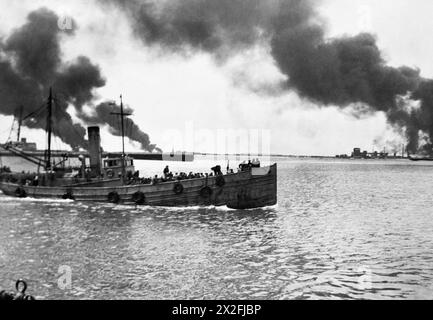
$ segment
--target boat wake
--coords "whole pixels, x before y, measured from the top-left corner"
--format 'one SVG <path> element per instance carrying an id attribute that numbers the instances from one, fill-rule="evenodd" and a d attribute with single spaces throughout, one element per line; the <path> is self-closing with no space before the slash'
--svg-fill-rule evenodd
<path id="1" fill-rule="evenodd" d="M 28 197 L 24 198 L 13 197 L 11 196 L 7 196 L 2 193 L 0 193 L 0 200 L 3 202 L 17 202 L 36 203 L 34 202 L 41 203 L 58 203 L 62 204 L 75 202 L 73 201 L 75 200 L 67 199 L 40 199 Z"/>
<path id="2" fill-rule="evenodd" d="M 228 206 L 193 206 L 189 207 L 159 207 L 162 208 L 168 211 L 181 211 L 179 212 L 186 211 L 190 211 L 207 210 L 220 211 L 224 212 L 237 211 L 236 209 L 232 209 L 227 207 Z"/>
<path id="3" fill-rule="evenodd" d="M 274 211 L 278 209 L 278 204 L 273 206 L 269 206 L 260 208 L 246 209 L 236 209 L 230 208 L 226 206 L 216 206 L 212 205 L 208 206 L 197 206 L 179 207 L 157 206 L 151 206 L 147 205 L 131 207 L 131 205 L 113 204 L 105 204 L 95 203 L 94 206 L 96 208 L 109 208 L 113 210 L 125 212 L 125 211 L 134 212 L 147 211 L 151 210 L 154 211 L 163 210 L 169 212 L 177 212 L 196 211 L 203 210 L 207 211 L 232 212 L 236 212 L 243 211 L 241 212 L 262 211 Z M 83 204 L 83 203 L 69 199 L 49 199 L 43 198 L 43 199 L 28 197 L 24 198 L 20 198 L 4 195 L 0 190 L 0 201 L 4 202 L 33 203 L 53 203 L 64 204 L 75 203 L 78 205 Z M 90 206 L 86 203 L 86 207 Z"/>
<path id="4" fill-rule="evenodd" d="M 246 209 L 236 209 L 230 208 L 226 206 L 216 206 L 212 205 L 208 206 L 198 206 L 178 207 L 158 206 L 154 206 L 144 205 L 132 207 L 131 205 L 111 204 L 98 204 L 94 207 L 103 208 L 109 208 L 112 210 L 126 212 L 124 211 L 128 211 L 132 213 L 136 213 L 148 211 L 160 211 L 177 213 L 196 211 L 206 211 L 229 212 L 246 212 L 269 211 L 275 211 L 278 209 L 278 205 L 264 207 L 260 208 Z"/>
<path id="5" fill-rule="evenodd" d="M 279 207 L 278 208 L 278 204 L 271 206 L 267 206 L 258 208 L 244 209 L 241 210 L 243 211 L 259 211 L 257 210 L 262 211 L 277 211 Z"/>
<path id="6" fill-rule="evenodd" d="M 239 210 L 229 208 L 226 206 L 213 206 L 215 205 L 207 206 L 197 206 L 179 207 L 159 206 L 155 206 L 143 205 L 132 207 L 131 205 L 111 204 L 103 204 L 105 205 L 98 204 L 97 207 L 109 208 L 113 210 L 124 211 L 138 212 L 151 210 L 158 211 L 162 210 L 168 212 L 180 212 L 191 211 L 206 210 L 219 211 L 226 212 L 237 211 Z"/>

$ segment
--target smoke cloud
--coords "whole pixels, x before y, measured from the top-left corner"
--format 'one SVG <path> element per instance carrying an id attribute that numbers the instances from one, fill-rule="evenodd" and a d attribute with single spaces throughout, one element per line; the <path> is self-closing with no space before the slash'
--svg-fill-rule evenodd
<path id="1" fill-rule="evenodd" d="M 181 1 L 169 0 L 164 1 L 148 0 L 110 0 L 110 5 L 124 10 L 130 20 L 136 35 L 147 45 L 159 46 L 163 49 L 186 53 L 201 51 L 212 53 L 217 59 L 223 59 L 244 48 L 259 44 L 268 46 L 275 61 L 281 72 L 287 76 L 286 89 L 295 91 L 302 97 L 312 101 L 322 107 L 333 105 L 343 108 L 352 107 L 355 115 L 380 111 L 386 114 L 391 125 L 406 135 L 410 152 L 418 151 L 419 132 L 423 132 L 429 136 L 431 143 L 433 136 L 433 80 L 420 78 L 420 70 L 404 66 L 395 68 L 388 65 L 379 49 L 374 35 L 365 33 L 350 37 L 327 39 L 325 25 L 316 11 L 317 1 L 309 0 L 271 0 L 267 1 L 253 0 L 185 0 Z M 411 100 L 419 100 L 421 107 L 414 111 L 401 103 L 403 97 L 407 97 Z M 105 0 L 101 4 L 107 5 Z"/>
<path id="2" fill-rule="evenodd" d="M 121 116 L 112 114 L 120 114 L 120 106 L 108 101 L 99 104 L 94 109 L 94 115 L 88 115 L 82 114 L 81 117 L 90 123 L 98 124 L 102 125 L 107 124 L 109 125 L 109 130 L 112 135 L 118 136 L 122 136 L 121 125 Z M 144 133 L 132 119 L 125 117 L 124 120 L 124 132 L 126 137 L 133 141 L 138 142 L 143 150 L 162 152 L 162 150 L 156 147 L 156 145 L 150 143 L 150 140 L 148 134 Z M 128 107 L 124 107 L 124 113 L 132 114 L 133 110 Z"/>
<path id="3" fill-rule="evenodd" d="M 50 87 L 53 87 L 55 107 L 53 109 L 53 133 L 74 148 L 86 148 L 87 143 L 85 139 L 86 131 L 83 126 L 74 122 L 67 110 L 69 106 L 73 106 L 82 121 L 87 119 L 82 110 L 84 105 L 91 105 L 95 99 L 94 90 L 104 86 L 106 81 L 102 76 L 100 68 L 91 62 L 89 58 L 84 56 L 79 56 L 75 60 L 66 62 L 62 61 L 61 44 L 62 38 L 74 35 L 74 30 L 62 30 L 58 25 L 59 17 L 53 12 L 43 7 L 30 13 L 24 25 L 14 30 L 8 38 L 0 40 L 0 113 L 6 115 L 15 115 L 20 106 L 23 106 L 23 115 L 32 115 L 24 120 L 23 125 L 30 128 L 45 129 L 46 125 L 46 116 L 43 109 L 46 104 Z M 150 144 L 149 137 L 134 124 L 135 133 L 131 135 L 132 139 L 139 141 L 143 150 L 152 151 L 156 148 Z M 110 126 L 109 118 L 100 112 L 99 119 L 105 119 L 97 124 Z M 95 112 L 103 111 L 97 108 Z M 112 127 L 111 132 L 116 132 Z"/>

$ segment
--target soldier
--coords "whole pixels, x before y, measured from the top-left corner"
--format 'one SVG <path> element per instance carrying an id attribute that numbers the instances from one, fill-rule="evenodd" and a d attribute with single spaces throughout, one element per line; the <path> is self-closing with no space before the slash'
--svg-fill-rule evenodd
<path id="1" fill-rule="evenodd" d="M 168 164 L 163 171 L 164 177 L 167 178 L 167 176 L 170 172 Z"/>
<path id="2" fill-rule="evenodd" d="M 211 168 L 212 172 L 213 170 L 215 174 L 215 176 L 220 175 L 222 175 L 221 166 L 219 165 L 216 166 Z"/>

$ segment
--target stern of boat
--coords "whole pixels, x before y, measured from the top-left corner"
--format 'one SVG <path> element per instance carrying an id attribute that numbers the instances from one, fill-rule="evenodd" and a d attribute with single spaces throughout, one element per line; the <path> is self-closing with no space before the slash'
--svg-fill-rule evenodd
<path id="1" fill-rule="evenodd" d="M 274 164 L 268 167 L 256 168 L 252 168 L 247 184 L 236 189 L 236 194 L 233 200 L 229 201 L 227 204 L 228 207 L 234 209 L 250 209 L 277 205 L 277 164 Z"/>

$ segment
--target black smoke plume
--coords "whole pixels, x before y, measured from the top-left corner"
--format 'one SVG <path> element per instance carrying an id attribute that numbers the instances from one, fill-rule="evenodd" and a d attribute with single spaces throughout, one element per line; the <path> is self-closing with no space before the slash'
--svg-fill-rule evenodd
<path id="1" fill-rule="evenodd" d="M 220 59 L 245 48 L 258 44 L 264 44 L 268 46 L 273 57 L 281 72 L 287 76 L 286 88 L 295 91 L 301 96 L 314 102 L 320 106 L 336 105 L 342 108 L 352 107 L 357 115 L 381 111 L 387 114 L 389 123 L 407 135 L 409 151 L 414 152 L 418 149 L 418 139 L 420 130 L 433 139 L 433 81 L 421 78 L 419 69 L 404 66 L 397 68 L 388 65 L 378 47 L 376 39 L 372 34 L 364 33 L 352 37 L 348 36 L 334 39 L 327 39 L 325 25 L 316 11 L 317 1 L 309 0 L 185 0 L 181 1 L 173 0 L 160 1 L 152 0 L 110 0 L 111 4 L 125 11 L 131 22 L 135 33 L 145 44 L 159 46 L 166 50 L 173 50 L 186 53 L 200 51 L 208 52 Z M 399 102 L 402 97 L 420 101 L 420 108 L 416 110 L 411 109 Z"/>
<path id="2" fill-rule="evenodd" d="M 67 110 L 69 106 L 73 106 L 79 115 L 83 115 L 82 109 L 83 105 L 91 105 L 95 98 L 94 90 L 105 85 L 105 81 L 98 66 L 92 63 L 88 57 L 80 56 L 72 61 L 66 62 L 62 61 L 62 54 L 60 45 L 63 37 L 74 35 L 74 30 L 63 30 L 59 26 L 59 17 L 53 12 L 44 7 L 30 13 L 24 25 L 14 30 L 11 35 L 4 40 L 0 39 L 0 113 L 6 115 L 15 115 L 17 110 L 22 106 L 24 115 L 33 115 L 24 120 L 23 125 L 30 128 L 46 129 L 46 115 L 38 111 L 47 103 L 50 86 L 54 90 L 53 133 L 74 148 L 86 148 L 87 143 L 85 139 L 86 131 L 82 125 L 73 122 L 72 118 Z M 155 146 L 141 136 L 145 135 L 136 127 L 143 150 L 153 151 Z M 108 121 L 98 123 L 104 125 L 109 125 Z"/>
<path id="3" fill-rule="evenodd" d="M 87 57 L 80 57 L 66 66 L 61 61 L 60 41 L 63 35 L 67 36 L 73 34 L 73 30 L 63 33 L 58 26 L 58 15 L 47 9 L 43 8 L 32 12 L 28 15 L 26 24 L 15 30 L 1 45 L 0 78 L 0 87 L 1 113 L 7 115 L 13 115 L 18 107 L 23 106 L 24 115 L 35 113 L 47 100 L 50 86 L 61 95 L 55 99 L 55 106 L 53 114 L 53 132 L 65 142 L 73 147 L 85 147 L 86 143 L 84 138 L 86 131 L 81 125 L 73 123 L 72 119 L 67 110 L 68 104 L 78 102 L 82 104 L 87 102 L 93 98 L 92 90 L 104 85 L 105 81 L 101 76 L 99 68 L 91 63 Z M 23 124 L 30 128 L 45 128 L 46 124 L 45 116 L 27 118 Z M 83 100 L 83 93 L 73 90 L 69 90 L 69 85 L 79 83 L 87 98 Z M 89 79 L 85 83 L 81 84 L 81 79 Z M 76 105 L 79 109 L 82 105 Z"/>
<path id="4" fill-rule="evenodd" d="M 118 114 L 121 112 L 120 106 L 108 101 L 99 104 L 94 109 L 94 114 L 90 115 L 82 114 L 81 116 L 86 122 L 101 125 L 108 124 L 110 133 L 116 136 L 121 136 L 122 133 L 121 128 L 121 118 Z M 150 140 L 148 134 L 144 133 L 133 120 L 127 117 L 124 117 L 124 132 L 126 137 L 133 141 L 138 142 L 142 150 L 162 152 L 162 150 L 156 147 L 156 145 L 150 143 Z M 133 110 L 128 107 L 124 107 L 124 113 L 128 114 L 132 114 Z"/>

